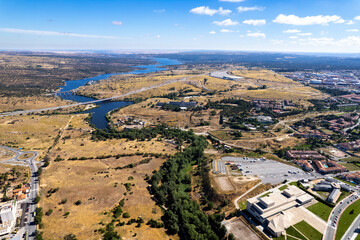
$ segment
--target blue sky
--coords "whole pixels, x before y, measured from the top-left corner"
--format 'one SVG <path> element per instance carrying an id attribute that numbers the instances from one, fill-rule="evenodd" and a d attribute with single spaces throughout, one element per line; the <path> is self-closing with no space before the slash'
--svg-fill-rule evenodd
<path id="1" fill-rule="evenodd" d="M 86 0 L 61 0 L 0 0 L 0 49 L 58 50 L 107 50 L 146 49 L 183 50 L 227 50 L 260 51 L 317 52 L 360 52 L 360 0 L 211 0 L 207 1 L 185 0 L 116 0 Z"/>

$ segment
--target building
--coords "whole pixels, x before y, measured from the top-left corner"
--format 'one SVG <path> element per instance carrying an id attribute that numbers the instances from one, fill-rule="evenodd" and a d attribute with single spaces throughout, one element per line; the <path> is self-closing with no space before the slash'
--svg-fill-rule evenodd
<path id="1" fill-rule="evenodd" d="M 306 160 L 295 160 L 295 162 L 298 166 L 302 167 L 303 170 L 309 172 L 309 171 L 313 171 L 314 170 L 311 164 L 312 163 L 310 163 Z"/>
<path id="2" fill-rule="evenodd" d="M 327 181 L 322 181 L 314 185 L 314 186 L 313 190 L 317 191 L 330 192 L 330 193 L 326 200 L 327 201 L 334 204 L 336 203 L 341 194 L 341 190 L 339 190 L 343 187 L 339 184 L 335 182 L 326 180 Z"/>
<path id="3" fill-rule="evenodd" d="M 345 167 L 339 164 L 334 161 L 329 161 L 331 160 L 325 161 L 320 161 L 316 160 L 314 162 L 319 172 L 319 173 L 324 174 L 335 173 L 339 173 L 348 171 Z"/>
<path id="4" fill-rule="evenodd" d="M 188 102 L 180 101 L 182 102 L 177 102 L 171 101 L 173 102 L 163 103 L 157 103 L 157 106 L 161 107 L 165 105 L 165 104 L 174 106 L 178 107 L 182 110 L 186 110 L 190 108 L 196 107 L 197 106 L 197 102 L 191 101 L 192 102 Z"/>
<path id="5" fill-rule="evenodd" d="M 302 138 L 312 138 L 325 139 L 329 138 L 327 137 L 329 136 L 323 133 L 318 130 L 309 130 L 309 131 L 297 133 L 294 134 L 294 136 Z"/>
<path id="6" fill-rule="evenodd" d="M 5 235 L 11 233 L 16 223 L 16 217 L 17 201 L 9 201 L 11 202 L 2 203 L 0 206 L 0 236 Z"/>
<path id="7" fill-rule="evenodd" d="M 22 185 L 21 188 L 13 190 L 13 194 L 14 198 L 18 201 L 25 200 L 27 196 L 27 195 L 30 191 L 30 187 L 27 183 L 27 185 Z"/>
<path id="8" fill-rule="evenodd" d="M 291 150 L 286 152 L 287 157 L 288 157 L 293 160 L 322 160 L 327 159 L 322 155 L 320 154 L 316 151 L 309 151 L 295 150 Z"/>
<path id="9" fill-rule="evenodd" d="M 337 147 L 341 149 L 341 150 L 348 151 L 355 151 L 360 150 L 360 140 L 355 140 L 357 141 L 349 142 L 341 143 L 337 144 Z"/>
<path id="10" fill-rule="evenodd" d="M 339 178 L 344 179 L 346 181 L 358 184 L 360 184 L 360 171 L 358 171 L 356 172 L 348 173 L 340 175 Z"/>
<path id="11" fill-rule="evenodd" d="M 247 210 L 251 215 L 271 232 L 275 236 L 280 236 L 291 223 L 293 217 L 291 213 L 287 211 L 292 208 L 297 207 L 312 201 L 313 197 L 300 189 L 291 185 L 282 192 L 276 192 L 272 193 L 267 196 L 259 198 L 254 197 L 247 200 Z"/>

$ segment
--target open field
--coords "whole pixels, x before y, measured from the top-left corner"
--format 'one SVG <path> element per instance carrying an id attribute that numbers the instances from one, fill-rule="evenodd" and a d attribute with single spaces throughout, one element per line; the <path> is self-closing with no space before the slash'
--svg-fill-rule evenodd
<path id="1" fill-rule="evenodd" d="M 7 160 L 15 156 L 15 153 L 6 149 L 0 147 L 0 161 L 5 160 Z"/>
<path id="2" fill-rule="evenodd" d="M 30 115 L 26 116 L 18 116 L 4 117 L 0 119 L 0 145 L 7 145 L 16 147 L 20 147 L 24 150 L 34 150 L 38 151 L 42 154 L 50 147 L 53 145 L 54 141 L 61 130 L 61 129 L 65 127 L 71 117 L 72 116 L 66 115 L 55 115 L 47 116 Z"/>
<path id="3" fill-rule="evenodd" d="M 130 154 L 141 153 L 151 153 L 174 154 L 176 151 L 176 147 L 174 144 L 164 141 L 158 141 L 157 139 L 153 139 L 150 141 L 144 141 L 140 142 L 134 141 L 129 141 L 125 139 L 113 139 L 106 141 L 91 141 L 91 131 L 93 130 L 84 119 L 88 115 L 84 114 L 74 115 L 74 116 L 69 123 L 67 128 L 63 131 L 58 143 L 50 153 L 50 157 L 54 159 L 58 157 L 62 159 L 88 157 L 95 157 L 105 155 Z"/>
<path id="4" fill-rule="evenodd" d="M 321 202 L 317 202 L 317 203 L 312 205 L 306 208 L 310 211 L 321 218 L 325 221 L 327 222 L 328 220 L 328 218 L 332 210 L 332 208 L 325 204 Z"/>
<path id="5" fill-rule="evenodd" d="M 146 125 L 150 125 L 154 124 L 165 123 L 171 126 L 176 126 L 181 128 L 185 128 L 190 127 L 196 132 L 205 132 L 220 128 L 219 121 L 219 116 L 211 116 L 210 112 L 213 110 L 204 110 L 193 113 L 190 111 L 182 111 L 178 112 L 162 110 L 161 108 L 154 106 L 159 102 L 168 102 L 172 100 L 164 98 L 153 98 L 140 103 L 134 104 L 120 109 L 111 114 L 111 119 L 114 124 L 118 123 L 118 121 L 126 116 L 129 117 L 133 117 L 136 119 L 146 122 Z M 198 126 L 203 121 L 208 121 L 210 124 L 210 126 Z"/>
<path id="6" fill-rule="evenodd" d="M 51 239 L 62 238 L 66 235 L 72 233 L 76 235 L 78 239 L 100 239 L 100 234 L 93 231 L 105 227 L 102 225 L 111 222 L 111 213 L 109 213 L 122 198 L 126 200 L 122 211 L 130 213 L 130 218 L 125 219 L 121 217 L 119 219 L 126 222 L 132 218 L 142 217 L 145 222 L 141 227 L 135 228 L 136 223 L 114 228 L 121 235 L 123 239 L 129 239 L 136 233 L 138 239 L 145 239 L 154 240 L 166 238 L 165 229 L 151 228 L 144 224 L 151 219 L 159 220 L 162 215 L 161 209 L 155 205 L 147 189 L 148 185 L 144 179 L 146 175 L 151 175 L 152 171 L 159 168 L 166 159 L 158 158 L 153 158 L 149 163 L 139 165 L 133 168 L 128 168 L 120 170 L 115 170 L 114 168 L 137 162 L 145 158 L 138 156 L 132 157 L 125 157 L 117 159 L 113 158 L 101 160 L 96 159 L 85 161 L 73 161 L 53 162 L 44 170 L 41 183 L 41 200 L 40 205 L 46 213 L 50 208 L 54 212 L 49 216 L 44 216 L 43 220 L 44 224 L 44 239 Z M 51 189 L 59 188 L 56 192 L 47 197 L 47 192 Z M 129 190 L 122 184 L 130 183 Z M 79 200 L 82 202 L 78 206 L 73 203 Z M 69 211 L 69 216 L 65 218 L 63 214 Z M 66 198 L 66 203 L 62 204 L 60 202 Z"/>
<path id="7" fill-rule="evenodd" d="M 336 233 L 335 240 L 340 240 L 353 221 L 360 213 L 360 200 L 357 200 L 345 209 L 343 213 L 341 215 L 338 221 L 338 225 Z"/>
<path id="8" fill-rule="evenodd" d="M 316 240 L 321 240 L 322 238 L 322 234 L 306 222 L 305 221 L 301 221 L 293 226 L 294 228 L 307 237 L 307 239 Z"/>
<path id="9" fill-rule="evenodd" d="M 348 169 L 350 171 L 358 171 L 360 170 L 360 166 L 356 165 L 358 164 L 350 163 L 339 163 Z"/>
<path id="10" fill-rule="evenodd" d="M 14 111 L 19 110 L 28 110 L 32 109 L 45 108 L 58 106 L 67 105 L 69 104 L 69 102 L 53 96 L 43 96 L 39 95 L 39 96 L 14 97 L 0 97 L 0 112 Z"/>

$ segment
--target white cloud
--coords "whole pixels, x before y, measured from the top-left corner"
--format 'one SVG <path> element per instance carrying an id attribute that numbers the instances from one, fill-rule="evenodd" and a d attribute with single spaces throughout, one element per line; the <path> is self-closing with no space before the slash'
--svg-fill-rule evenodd
<path id="1" fill-rule="evenodd" d="M 246 0 L 218 0 L 221 2 L 243 2 Z"/>
<path id="2" fill-rule="evenodd" d="M 301 45 L 310 45 L 322 47 L 325 46 L 345 47 L 350 47 L 348 46 L 355 47 L 360 47 L 360 37 L 358 36 L 350 36 L 345 38 L 344 38 L 337 40 L 336 40 L 333 38 L 321 37 L 323 38 L 314 38 L 300 39 L 298 40 Z"/>
<path id="3" fill-rule="evenodd" d="M 224 33 L 228 33 L 237 32 L 239 31 L 236 31 L 228 29 L 221 29 L 220 32 Z"/>
<path id="4" fill-rule="evenodd" d="M 239 25 L 239 22 L 231 20 L 232 19 L 225 19 L 227 20 L 219 21 L 214 21 L 213 23 L 219 26 L 234 26 Z"/>
<path id="5" fill-rule="evenodd" d="M 199 6 L 201 7 L 197 7 L 190 10 L 190 12 L 194 14 L 205 15 L 212 16 L 216 14 L 225 15 L 229 14 L 233 11 L 227 9 L 223 9 L 221 6 L 218 10 L 216 9 L 212 9 L 207 6 Z"/>
<path id="6" fill-rule="evenodd" d="M 329 16 L 331 15 L 321 15 L 313 16 L 299 17 L 295 15 L 289 15 L 279 14 L 273 21 L 273 22 L 282 24 L 297 25 L 326 25 L 330 23 L 346 23 L 344 22 L 346 21 L 339 16 L 335 15 Z"/>
<path id="7" fill-rule="evenodd" d="M 160 39 L 162 37 L 159 35 L 154 36 L 158 39 Z"/>
<path id="8" fill-rule="evenodd" d="M 352 25 L 356 23 L 352 20 L 350 20 L 345 23 L 347 25 Z"/>
<path id="9" fill-rule="evenodd" d="M 113 36 L 96 35 L 80 34 L 75 33 L 59 32 L 51 31 L 31 30 L 19 29 L 9 28 L 0 28 L 0 31 L 3 32 L 13 33 L 26 34 L 36 35 L 49 36 L 68 36 L 73 37 L 90 38 L 94 38 L 113 39 L 119 39 L 119 37 Z"/>
<path id="10" fill-rule="evenodd" d="M 261 32 L 248 32 L 247 35 L 249 37 L 262 38 L 266 38 L 266 34 Z"/>
<path id="11" fill-rule="evenodd" d="M 355 18 L 354 16 L 354 20 L 356 20 L 360 21 L 360 16 L 356 16 Z"/>
<path id="12" fill-rule="evenodd" d="M 275 45 L 281 45 L 283 42 L 283 40 L 271 40 L 271 42 Z"/>
<path id="13" fill-rule="evenodd" d="M 310 32 L 306 32 L 308 33 L 298 33 L 299 36 L 310 36 L 313 34 Z"/>
<path id="14" fill-rule="evenodd" d="M 298 36 L 291 36 L 288 38 L 293 39 L 298 39 Z"/>
<path id="15" fill-rule="evenodd" d="M 244 20 L 243 23 L 245 24 L 257 26 L 264 25 L 266 24 L 266 20 L 262 19 L 258 20 L 252 19 L 248 19 L 250 20 Z"/>
<path id="16" fill-rule="evenodd" d="M 346 29 L 347 32 L 359 32 L 359 29 Z"/>
<path id="17" fill-rule="evenodd" d="M 290 29 L 283 31 L 283 33 L 300 33 L 301 31 L 297 29 Z"/>
<path id="18" fill-rule="evenodd" d="M 214 31 L 210 31 L 209 34 L 216 34 L 216 32 Z"/>
<path id="19" fill-rule="evenodd" d="M 112 24 L 115 25 L 119 25 L 119 26 L 123 25 L 123 22 L 121 21 L 112 21 Z"/>
<path id="20" fill-rule="evenodd" d="M 258 6 L 250 7 L 241 7 L 241 6 L 237 8 L 238 12 L 242 12 L 253 11 L 262 11 L 266 8 L 262 7 L 256 7 Z"/>

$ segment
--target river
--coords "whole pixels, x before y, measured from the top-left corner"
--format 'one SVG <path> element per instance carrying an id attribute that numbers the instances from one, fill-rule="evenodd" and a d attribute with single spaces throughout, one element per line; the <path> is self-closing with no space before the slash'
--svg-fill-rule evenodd
<path id="1" fill-rule="evenodd" d="M 59 94 L 60 97 L 66 100 L 70 100 L 78 102 L 87 102 L 92 101 L 97 99 L 83 96 L 76 95 L 68 91 L 74 90 L 84 85 L 90 81 L 99 81 L 110 77 L 115 75 L 134 74 L 143 74 L 166 70 L 165 66 L 173 65 L 177 65 L 181 64 L 179 61 L 171 59 L 163 58 L 154 58 L 153 60 L 157 62 L 157 64 L 150 65 L 146 65 L 134 66 L 136 68 L 141 68 L 129 72 L 119 73 L 105 74 L 99 75 L 95 77 L 82 79 L 78 80 L 70 80 L 65 82 L 65 86 L 60 89 Z M 91 124 L 100 129 L 103 129 L 107 127 L 106 115 L 109 111 L 123 107 L 132 104 L 131 102 L 121 101 L 117 101 L 115 102 L 101 102 L 97 103 L 98 107 L 82 112 L 83 113 L 92 113 L 92 117 L 90 121 Z"/>

